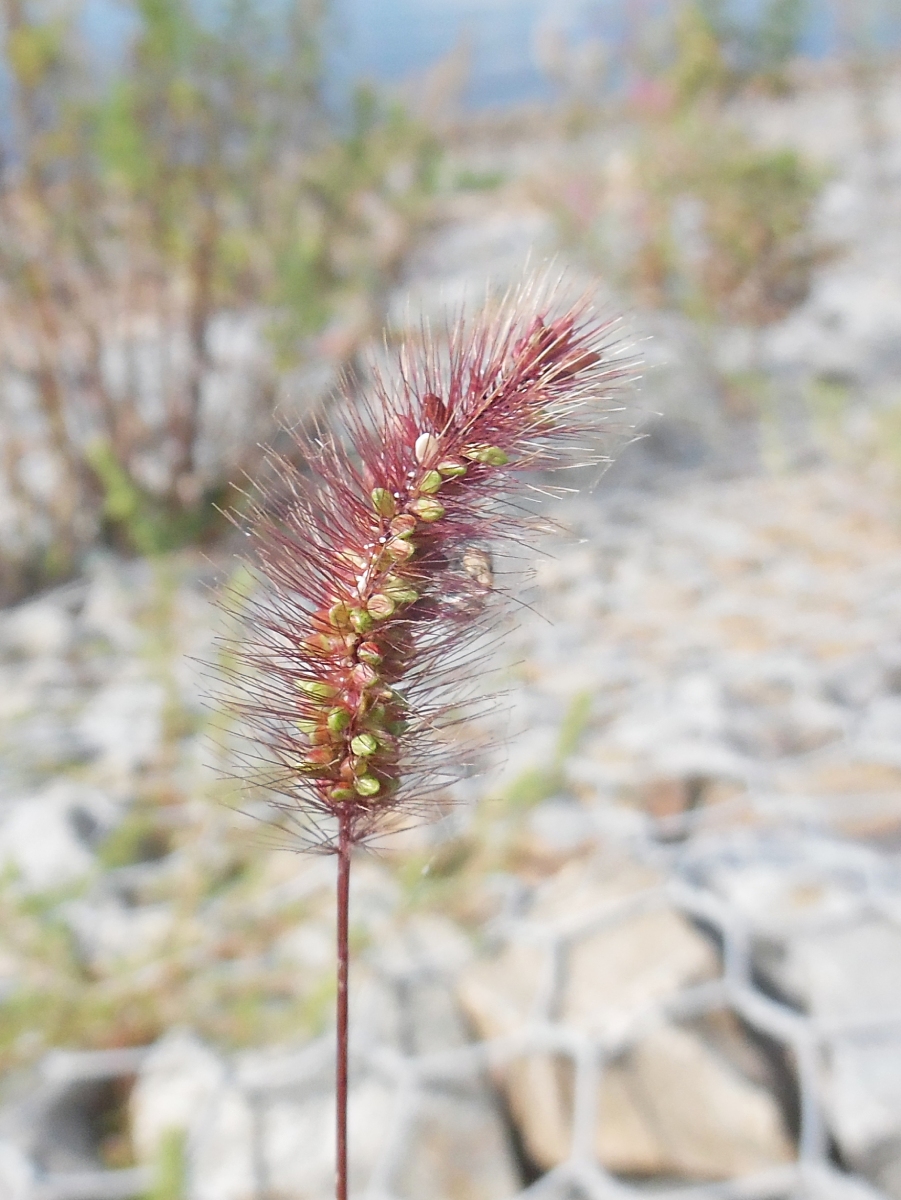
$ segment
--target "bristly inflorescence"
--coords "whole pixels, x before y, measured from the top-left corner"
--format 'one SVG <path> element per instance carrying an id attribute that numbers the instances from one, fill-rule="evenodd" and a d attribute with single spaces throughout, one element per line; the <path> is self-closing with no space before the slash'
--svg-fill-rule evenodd
<path id="1" fill-rule="evenodd" d="M 245 610 L 244 633 L 237 647 L 237 706 L 266 765 L 263 780 L 305 844 L 332 851 L 339 820 L 357 843 L 383 828 L 390 813 L 424 816 L 423 798 L 444 770 L 431 735 L 458 710 L 457 685 L 464 670 L 478 674 L 477 638 L 491 614 L 494 589 L 489 547 L 500 539 L 521 537 L 523 517 L 510 503 L 512 491 L 525 487 L 520 473 L 604 459 L 598 435 L 633 367 L 621 354 L 613 321 L 598 316 L 586 300 L 560 310 L 553 293 L 537 299 L 523 289 L 482 319 L 456 327 L 443 351 L 429 342 L 401 352 L 395 379 L 389 383 L 377 372 L 369 399 L 348 401 L 343 428 L 332 434 L 298 435 L 291 461 L 272 456 L 273 484 L 250 508 L 246 528 L 253 541 L 259 585 Z"/>

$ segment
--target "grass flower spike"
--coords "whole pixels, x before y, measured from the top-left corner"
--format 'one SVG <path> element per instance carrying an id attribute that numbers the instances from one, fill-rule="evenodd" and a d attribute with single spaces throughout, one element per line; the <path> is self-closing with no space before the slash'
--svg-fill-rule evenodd
<path id="1" fill-rule="evenodd" d="M 528 522 L 514 497 L 530 486 L 522 474 L 602 458 L 600 435 L 632 366 L 618 354 L 614 326 L 583 300 L 564 308 L 552 289 L 537 287 L 518 290 L 493 312 L 453 330 L 443 348 L 424 339 L 403 350 L 390 381 L 377 372 L 368 398 L 346 403 L 342 428 L 313 437 L 299 436 L 292 462 L 272 455 L 272 480 L 247 517 L 260 585 L 245 614 L 246 637 L 238 647 L 237 706 L 251 735 L 267 788 L 301 845 L 338 855 L 338 1198 L 346 1198 L 347 1002 L 347 915 L 350 849 L 399 820 L 428 818 L 436 787 L 450 764 L 434 735 L 458 713 L 463 679 L 479 675 L 478 638 L 496 610 L 491 547 L 504 539 L 521 539 Z"/>

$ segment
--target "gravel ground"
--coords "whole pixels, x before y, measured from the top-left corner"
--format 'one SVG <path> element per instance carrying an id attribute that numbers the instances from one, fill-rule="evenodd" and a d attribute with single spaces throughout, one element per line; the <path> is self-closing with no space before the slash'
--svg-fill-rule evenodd
<path id="1" fill-rule="evenodd" d="M 874 336 L 825 319 L 849 269 L 866 282 L 864 252 L 822 270 L 809 302 L 768 339 L 777 398 L 760 420 L 735 419 L 716 381 L 716 357 L 734 361 L 743 331 L 720 331 L 713 347 L 681 317 L 655 316 L 643 406 L 665 414 L 594 491 L 559 505 L 529 582 L 518 562 L 510 581 L 527 604 L 494 662 L 509 694 L 488 723 L 506 738 L 482 775 L 460 783 L 458 809 L 430 830 L 407 836 L 355 866 L 355 1075 L 351 1119 L 355 1190 L 369 1200 L 574 1195 L 612 1197 L 632 1188 L 693 1197 L 901 1194 L 901 531 L 898 475 L 885 452 L 869 460 L 893 377 L 891 301 Z M 80 580 L 0 614 L 0 859 L 2 863 L 0 1196 L 20 1200 L 141 1196 L 161 1170 L 192 1200 L 330 1194 L 332 864 L 277 850 L 220 771 L 228 738 L 205 705 L 202 663 L 216 660 L 210 585 L 233 566 L 187 553 L 149 563 L 98 555 Z M 514 190 L 466 201 L 412 261 L 390 310 L 399 325 L 408 304 L 461 297 L 480 275 L 502 282 L 553 235 L 548 219 Z M 813 377 L 839 353 L 857 391 L 831 424 L 797 403 L 799 363 Z M 852 146 L 843 178 L 852 200 L 860 179 Z M 870 219 L 846 203 L 852 244 Z"/>

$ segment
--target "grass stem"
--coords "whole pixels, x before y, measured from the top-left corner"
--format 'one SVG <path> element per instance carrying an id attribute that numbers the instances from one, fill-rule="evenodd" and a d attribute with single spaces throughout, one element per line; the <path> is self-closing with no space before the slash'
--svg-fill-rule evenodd
<path id="1" fill-rule="evenodd" d="M 349 816 L 342 811 L 339 821 L 337 896 L 337 952 L 336 1057 L 336 1200 L 347 1200 L 347 1113 L 348 1091 L 348 1039 L 349 891 L 351 844 Z"/>

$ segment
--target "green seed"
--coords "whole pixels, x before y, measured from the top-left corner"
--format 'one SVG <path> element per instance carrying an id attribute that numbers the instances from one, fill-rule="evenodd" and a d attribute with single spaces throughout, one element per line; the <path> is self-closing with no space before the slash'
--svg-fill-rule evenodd
<path id="1" fill-rule="evenodd" d="M 351 723 L 351 715 L 346 709 L 338 707 L 331 710 L 327 719 L 327 725 L 329 730 L 333 733 L 338 734 L 344 731 Z"/>
<path id="2" fill-rule="evenodd" d="M 425 472 L 418 484 L 418 488 L 421 493 L 428 494 L 433 494 L 439 491 L 444 481 L 442 476 L 436 469 Z"/>
<path id="3" fill-rule="evenodd" d="M 379 664 L 382 660 L 383 656 L 377 644 L 370 641 L 361 644 L 357 652 L 359 659 L 368 664 L 374 666 Z"/>
<path id="4" fill-rule="evenodd" d="M 354 786 L 357 794 L 368 797 L 376 795 L 381 789 L 381 784 L 375 777 L 368 775 L 363 775 L 355 780 Z"/>
<path id="5" fill-rule="evenodd" d="M 375 488 L 371 493 L 372 504 L 377 513 L 382 516 L 388 518 L 394 517 L 397 511 L 397 505 L 394 497 L 387 489 L 381 488 Z"/>
<path id="6" fill-rule="evenodd" d="M 376 739 L 373 735 L 367 733 L 363 733 L 358 735 L 351 740 L 350 747 L 353 754 L 360 756 L 369 756 L 375 753 L 378 748 L 378 743 Z"/>
<path id="7" fill-rule="evenodd" d="M 312 680 L 299 680 L 296 685 L 299 690 L 314 698 L 323 700 L 330 699 L 336 695 L 339 689 L 334 686 L 323 682 Z"/>
<path id="8" fill-rule="evenodd" d="M 441 503 L 429 497 L 425 496 L 409 503 L 409 511 L 426 523 L 432 523 L 442 518 L 446 511 Z"/>
<path id="9" fill-rule="evenodd" d="M 502 466 L 510 462 L 507 455 L 500 447 L 485 445 L 478 445 L 465 448 L 461 452 L 464 457 L 479 463 L 494 466 Z"/>
<path id="10" fill-rule="evenodd" d="M 332 800 L 338 802 L 348 801 L 354 798 L 356 793 L 353 788 L 342 786 L 332 788 L 329 794 Z"/>
<path id="11" fill-rule="evenodd" d="M 350 610 L 349 606 L 342 602 L 338 602 L 329 609 L 329 620 L 331 624 L 337 628 L 346 628 L 350 620 Z"/>
<path id="12" fill-rule="evenodd" d="M 365 634 L 369 632 L 373 625 L 373 619 L 369 612 L 358 608 L 350 609 L 350 623 L 357 632 L 361 634 Z"/>
<path id="13" fill-rule="evenodd" d="M 465 464 L 458 459 L 446 459 L 438 463 L 436 469 L 444 476 L 450 478 L 464 476 L 467 472 L 467 468 Z"/>
<path id="14" fill-rule="evenodd" d="M 405 538 L 401 537 L 397 537 L 386 543 L 385 550 L 389 557 L 393 559 L 397 562 L 404 562 L 409 560 L 415 553 L 415 547 Z"/>
<path id="15" fill-rule="evenodd" d="M 394 613 L 396 605 L 394 600 L 390 596 L 379 593 L 373 596 L 367 601 L 367 610 L 370 616 L 375 620 L 383 620 L 388 618 Z"/>
<path id="16" fill-rule="evenodd" d="M 387 575 L 382 583 L 385 593 L 398 603 L 409 603 L 419 598 L 419 593 L 404 579 L 395 575 Z"/>

